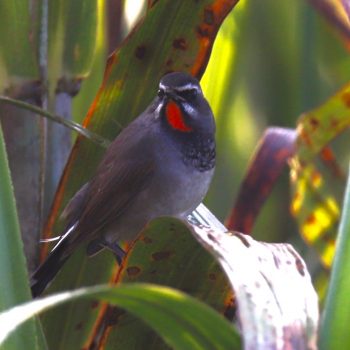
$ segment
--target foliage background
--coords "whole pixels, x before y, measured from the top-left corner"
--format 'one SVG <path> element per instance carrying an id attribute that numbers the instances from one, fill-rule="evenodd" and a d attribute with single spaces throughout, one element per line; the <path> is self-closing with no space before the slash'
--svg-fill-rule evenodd
<path id="1" fill-rule="evenodd" d="M 206 200 L 207 206 L 223 221 L 228 217 L 254 150 L 265 129 L 271 125 L 295 128 L 299 115 L 321 104 L 347 82 L 349 66 L 347 58 L 348 42 L 314 5 L 318 1 L 277 2 L 273 0 L 241 0 L 225 21 L 217 37 L 209 64 L 201 83 L 216 116 L 217 128 L 218 158 L 216 174 Z M 5 63 L 0 67 L 1 87 L 6 94 L 21 97 L 59 114 L 72 115 L 75 121 L 82 122 L 101 83 L 108 54 L 120 44 L 137 19 L 137 14 L 134 21 L 127 19 L 137 11 L 130 4 L 136 5 L 136 1 L 101 1 L 87 2 L 97 16 L 91 17 L 87 29 L 96 30 L 96 42 L 91 42 L 84 55 L 79 56 L 79 50 L 71 50 L 76 56 L 86 59 L 78 67 L 64 49 L 64 40 L 75 36 L 66 28 L 85 22 L 86 17 L 77 18 L 65 17 L 49 28 L 54 34 L 47 48 L 49 61 L 47 70 L 38 70 L 33 63 L 40 53 L 40 43 L 32 42 L 22 49 L 30 53 L 22 62 L 14 47 L 14 55 L 8 54 L 11 45 L 4 21 L 0 29 L 1 46 L 0 62 Z M 28 243 L 25 233 L 24 246 L 32 246 L 31 252 L 27 252 L 31 270 L 39 259 L 37 242 L 46 218 L 65 158 L 56 163 L 57 158 L 48 156 L 69 152 L 69 140 L 76 138 L 65 131 L 64 138 L 51 143 L 55 134 L 47 122 L 37 117 L 37 130 L 29 130 L 32 124 L 21 125 L 31 138 L 21 140 L 24 146 L 35 143 L 41 151 L 32 158 L 28 168 L 13 171 L 16 191 L 16 173 L 21 176 L 32 171 L 31 166 L 46 163 L 35 180 L 35 188 L 41 188 L 43 180 L 47 178 L 44 197 L 37 200 L 39 204 L 35 215 L 35 239 Z M 314 251 L 307 246 L 298 234 L 298 227 L 289 214 L 290 201 L 289 174 L 286 170 L 263 209 L 253 230 L 254 237 L 263 241 L 290 242 L 299 250 L 307 261 L 321 294 L 326 285 L 322 276 L 323 269 Z M 40 76 L 48 85 L 48 95 L 42 94 L 39 102 L 25 96 L 25 82 L 31 83 Z M 15 128 L 4 121 L 13 111 L 3 108 L 1 114 L 12 170 L 21 162 L 21 158 L 11 159 L 11 136 Z M 335 142 L 335 148 L 341 151 L 336 154 L 343 165 L 347 163 L 346 135 Z M 38 17 L 33 16 L 20 25 L 27 25 L 29 31 L 40 30 Z M 80 90 L 76 97 L 65 96 L 55 89 L 68 81 L 69 92 Z M 57 1 L 50 11 L 51 16 L 64 12 L 69 3 Z M 21 190 L 17 188 L 17 205 L 27 205 L 24 209 L 19 208 L 20 216 L 28 213 L 28 206 L 21 198 Z M 2 14 L 16 10 L 2 3 Z M 54 173 L 48 172 L 50 162 L 55 165 L 60 163 Z M 51 148 L 46 155 L 42 151 L 48 144 Z M 48 134 L 43 137 L 39 130 L 47 130 Z M 34 231 L 22 222 L 22 235 L 24 226 L 30 231 Z M 120 15 L 121 8 L 125 8 L 125 16 Z M 15 138 L 19 139 L 23 136 L 19 132 Z M 139 16 L 145 12 L 145 5 Z M 30 192 L 26 187 L 25 196 Z"/>

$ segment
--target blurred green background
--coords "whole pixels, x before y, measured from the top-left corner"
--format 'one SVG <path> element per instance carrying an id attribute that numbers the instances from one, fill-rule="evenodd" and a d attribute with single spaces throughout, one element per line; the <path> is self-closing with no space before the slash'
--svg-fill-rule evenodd
<path id="1" fill-rule="evenodd" d="M 260 0 L 241 0 L 224 22 L 216 38 L 209 64 L 201 81 L 204 92 L 213 109 L 217 124 L 217 167 L 214 179 L 205 201 L 210 210 L 223 221 L 228 217 L 255 149 L 266 128 L 273 126 L 296 128 L 299 115 L 321 105 L 347 82 L 349 69 L 348 54 L 349 43 L 334 24 L 325 18 L 325 13 L 317 10 L 315 4 L 326 3 L 339 9 L 340 2 L 333 0 L 296 0 L 292 1 Z M 116 49 L 146 12 L 146 0 L 82 0 L 78 3 L 67 0 L 15 0 L 0 3 L 0 63 L 0 84 L 1 94 L 21 99 L 81 123 L 86 115 L 101 84 L 108 55 Z M 23 110 L 1 105 L 0 114 L 15 190 L 23 239 L 30 270 L 37 266 L 40 248 L 38 242 L 63 168 L 76 135 L 69 130 Z M 253 231 L 254 238 L 269 242 L 291 242 L 306 260 L 321 298 L 327 285 L 326 275 L 314 250 L 309 248 L 300 236 L 296 221 L 290 216 L 291 197 L 289 171 L 287 167 L 261 211 Z M 342 165 L 348 165 L 347 134 L 332 144 Z M 100 255 L 93 260 L 96 276 L 105 282 L 111 275 Z M 77 283 L 76 275 L 82 276 L 71 269 L 69 278 Z M 129 119 L 117 115 L 117 122 Z M 102 153 L 102 148 L 95 147 L 96 154 Z M 93 163 L 83 156 L 82 163 Z M 326 184 L 333 186 L 334 177 Z M 53 318 L 53 324 L 56 331 L 57 320 Z M 342 198 L 343 188 L 338 192 Z M 23 42 L 21 46 L 12 43 Z M 94 277 L 88 267 L 88 274 Z M 99 261 L 104 268 L 99 269 Z"/>

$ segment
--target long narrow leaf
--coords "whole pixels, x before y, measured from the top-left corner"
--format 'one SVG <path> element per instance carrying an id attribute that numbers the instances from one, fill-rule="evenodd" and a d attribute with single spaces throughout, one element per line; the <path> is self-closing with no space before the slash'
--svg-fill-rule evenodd
<path id="1" fill-rule="evenodd" d="M 343 209 L 336 246 L 336 252 L 333 264 L 328 294 L 326 300 L 323 321 L 321 325 L 320 338 L 319 345 L 321 350 L 332 349 L 343 349 L 350 341 L 349 325 L 350 319 L 350 281 L 349 277 L 350 265 L 350 176 L 348 179 Z"/>
<path id="2" fill-rule="evenodd" d="M 136 315 L 162 335 L 168 345 L 176 349 L 209 349 L 240 349 L 240 340 L 232 325 L 221 316 L 204 304 L 184 294 L 172 289 L 153 285 L 141 284 L 134 284 L 117 287 L 103 286 L 79 289 L 73 292 L 66 292 L 54 295 L 19 306 L 0 314 L 0 345 L 8 335 L 19 325 L 31 317 L 51 307 L 79 298 L 102 299 L 112 304 L 120 306 Z"/>
<path id="3" fill-rule="evenodd" d="M 0 279 L 2 287 L 0 289 L 0 311 L 30 299 L 31 298 L 27 280 L 26 267 L 18 220 L 13 191 L 8 164 L 1 126 L 0 127 L 0 222 L 0 244 L 1 248 L 0 261 Z M 6 344 L 6 349 L 35 349 L 37 345 L 36 338 L 36 329 L 33 319 L 20 329 L 16 337 L 11 338 Z"/>
<path id="4" fill-rule="evenodd" d="M 38 69 L 35 59 L 35 50 L 32 49 L 36 46 L 35 24 L 30 16 L 35 16 L 35 6 L 32 7 L 33 13 L 29 12 L 30 4 L 29 0 L 15 0 L 11 1 L 0 1 L 0 60 L 1 64 L 0 69 L 0 92 L 3 88 L 12 89 L 27 80 L 33 80 L 38 78 Z"/>

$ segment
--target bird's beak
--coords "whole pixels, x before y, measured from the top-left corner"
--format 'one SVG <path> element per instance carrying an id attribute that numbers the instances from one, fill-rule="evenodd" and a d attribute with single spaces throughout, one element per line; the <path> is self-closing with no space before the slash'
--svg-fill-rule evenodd
<path id="1" fill-rule="evenodd" d="M 165 91 L 165 95 L 168 100 L 170 99 L 175 101 L 179 101 L 181 102 L 186 101 L 174 91 L 169 89 Z"/>

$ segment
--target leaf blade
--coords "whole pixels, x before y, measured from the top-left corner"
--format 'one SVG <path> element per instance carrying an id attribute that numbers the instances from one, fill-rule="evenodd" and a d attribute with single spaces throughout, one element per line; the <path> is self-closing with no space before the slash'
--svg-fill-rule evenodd
<path id="1" fill-rule="evenodd" d="M 23 244 L 20 235 L 20 231 L 14 197 L 2 131 L 0 126 L 0 189 L 1 196 L 0 203 L 0 243 L 2 250 L 0 257 L 0 278 L 2 282 L 6 287 L 0 288 L 0 311 L 17 304 L 31 299 L 28 283 L 25 260 L 23 252 Z M 22 326 L 19 335 L 10 339 L 6 345 L 6 349 L 15 349 L 29 347 L 35 349 L 37 348 L 37 338 L 34 320 L 32 320 Z"/>
<path id="2" fill-rule="evenodd" d="M 13 331 L 15 326 L 36 314 L 56 305 L 81 298 L 98 298 L 120 306 L 135 314 L 160 332 L 169 345 L 177 349 L 212 349 L 213 341 L 219 350 L 230 348 L 239 349 L 239 338 L 234 329 L 225 319 L 216 313 L 207 306 L 184 294 L 172 289 L 148 284 L 134 284 L 117 287 L 102 286 L 80 289 L 73 292 L 65 292 L 40 299 L 24 304 L 0 314 L 0 324 L 6 325 L 0 329 L 0 341 L 3 341 L 10 331 Z M 208 339 L 207 328 L 209 322 L 214 333 L 219 334 L 217 338 L 208 342 L 202 339 Z M 195 335 L 183 332 L 183 326 L 189 324 L 195 328 Z"/>
<path id="3" fill-rule="evenodd" d="M 339 349 L 350 342 L 350 335 L 348 330 L 350 302 L 349 298 L 350 288 L 350 281 L 347 277 L 350 270 L 350 181 L 350 177 L 348 177 L 348 182 L 346 188 L 345 197 L 339 231 L 337 238 L 335 254 L 329 285 L 324 311 L 324 316 L 320 328 L 319 346 L 321 350 L 332 349 Z"/>

